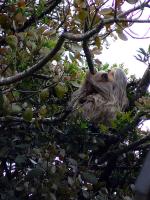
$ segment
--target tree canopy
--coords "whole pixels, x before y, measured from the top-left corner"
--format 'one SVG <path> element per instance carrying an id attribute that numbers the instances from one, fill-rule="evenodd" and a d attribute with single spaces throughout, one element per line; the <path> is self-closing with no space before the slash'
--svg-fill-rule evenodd
<path id="1" fill-rule="evenodd" d="M 146 49 L 140 48 L 134 58 L 146 64 L 147 68 L 142 78 L 138 80 L 134 77 L 129 77 L 127 89 L 129 105 L 125 113 L 118 113 L 116 119 L 112 121 L 111 128 L 99 123 L 97 130 L 91 124 L 80 117 L 72 117 L 73 110 L 68 105 L 72 92 L 79 88 L 88 69 L 91 73 L 101 70 L 107 71 L 116 66 L 101 63 L 99 56 L 103 51 L 103 47 L 111 45 L 110 38 L 113 43 L 119 38 L 125 41 L 130 37 L 137 38 L 136 34 L 131 29 L 134 23 L 150 23 L 149 16 L 146 20 L 140 18 L 150 6 L 150 0 L 42 0 L 2 0 L 0 4 L 0 127 L 0 199 L 9 200 L 67 200 L 82 200 L 86 199 L 95 200 L 131 200 L 134 194 L 134 184 L 145 157 L 150 147 L 150 133 L 140 129 L 140 124 L 149 119 L 150 103 L 148 88 L 150 81 L 150 47 Z M 127 66 L 118 65 L 126 71 Z"/>

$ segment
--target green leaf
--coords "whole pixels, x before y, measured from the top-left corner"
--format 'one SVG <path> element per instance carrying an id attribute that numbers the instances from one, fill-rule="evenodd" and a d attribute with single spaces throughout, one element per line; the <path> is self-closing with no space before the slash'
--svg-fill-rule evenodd
<path id="1" fill-rule="evenodd" d="M 5 14 L 0 13 L 0 26 L 5 29 L 9 29 L 11 26 L 11 22 L 10 17 Z"/>
<path id="2" fill-rule="evenodd" d="M 66 93 L 68 92 L 68 88 L 65 83 L 59 82 L 55 88 L 55 92 L 57 97 L 62 98 L 63 98 Z"/>
<path id="3" fill-rule="evenodd" d="M 98 142 L 99 146 L 104 147 L 105 145 L 105 141 L 99 138 L 98 137 L 97 144 Z"/>
<path id="4" fill-rule="evenodd" d="M 95 39 L 95 43 L 98 48 L 102 47 L 101 46 L 101 42 L 100 37 L 96 36 Z"/>
<path id="5" fill-rule="evenodd" d="M 69 176 L 68 177 L 68 184 L 71 186 L 73 186 L 74 182 L 73 178 Z"/>
<path id="6" fill-rule="evenodd" d="M 39 95 L 40 97 L 40 101 L 44 101 L 44 100 L 48 99 L 49 95 L 49 90 L 50 89 L 46 88 L 42 90 Z"/>
<path id="7" fill-rule="evenodd" d="M 81 9 L 78 14 L 78 18 L 82 21 L 84 21 L 88 14 L 88 12 L 86 10 L 82 9 Z"/>
<path id="8" fill-rule="evenodd" d="M 10 113 L 11 111 L 11 107 L 10 102 L 6 95 L 3 95 L 4 102 L 3 105 L 3 111 L 4 115 L 6 115 Z"/>
<path id="9" fill-rule="evenodd" d="M 139 48 L 140 51 L 139 52 L 143 54 L 144 56 L 148 56 L 147 55 L 146 51 L 142 48 Z"/>
<path id="10" fill-rule="evenodd" d="M 87 122 L 81 122 L 80 126 L 82 128 L 80 129 L 84 129 L 88 128 Z"/>
<path id="11" fill-rule="evenodd" d="M 82 191 L 82 192 L 85 199 L 89 199 L 89 192 L 85 190 Z"/>
<path id="12" fill-rule="evenodd" d="M 45 117 L 47 114 L 47 110 L 46 105 L 45 105 L 41 106 L 41 107 L 39 111 L 39 113 L 41 117 Z"/>
<path id="13" fill-rule="evenodd" d="M 18 155 L 15 160 L 15 163 L 19 165 L 24 164 L 26 161 L 26 156 L 22 155 Z"/>
<path id="14" fill-rule="evenodd" d="M 54 48 L 56 44 L 56 40 L 47 40 L 43 45 L 43 47 L 45 47 L 49 49 L 50 49 Z"/>
<path id="15" fill-rule="evenodd" d="M 14 102 L 11 106 L 11 113 L 13 114 L 17 114 L 21 112 L 22 108 L 18 105 L 15 103 Z"/>
<path id="16" fill-rule="evenodd" d="M 16 36 L 14 35 L 10 35 L 6 37 L 6 40 L 8 44 L 9 45 L 11 46 L 9 47 L 16 48 L 18 44 L 18 40 Z"/>
<path id="17" fill-rule="evenodd" d="M 126 35 L 121 31 L 118 31 L 117 33 L 119 38 L 124 41 L 127 41 L 128 39 Z"/>
<path id="18" fill-rule="evenodd" d="M 51 193 L 50 194 L 50 200 L 57 200 L 55 194 Z"/>
<path id="19" fill-rule="evenodd" d="M 98 180 L 94 174 L 86 172 L 84 172 L 82 173 L 84 180 L 85 178 L 85 181 L 90 183 L 95 184 L 99 181 Z"/>
<path id="20" fill-rule="evenodd" d="M 30 122 L 31 121 L 33 117 L 33 113 L 32 108 L 28 108 L 30 107 L 26 108 L 26 109 L 23 113 L 23 119 L 28 122 Z"/>
<path id="21" fill-rule="evenodd" d="M 105 8 L 101 10 L 100 13 L 102 15 L 109 15 L 113 14 L 113 9 L 111 8 Z"/>
<path id="22" fill-rule="evenodd" d="M 26 177 L 26 180 L 33 180 L 34 178 L 38 179 L 44 175 L 44 169 L 43 169 L 39 167 L 34 169 L 33 169 L 30 171 L 28 173 Z"/>
<path id="23" fill-rule="evenodd" d="M 148 51 L 150 55 L 150 46 L 149 44 Z"/>

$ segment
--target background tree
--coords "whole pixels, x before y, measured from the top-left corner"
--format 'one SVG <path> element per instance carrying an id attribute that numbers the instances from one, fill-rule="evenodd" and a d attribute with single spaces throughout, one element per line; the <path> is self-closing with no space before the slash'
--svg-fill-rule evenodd
<path id="1" fill-rule="evenodd" d="M 19 0 L 5 0 L 0 2 L 0 72 L 1 76 L 0 81 L 0 190 L 0 199 L 22 200 L 27 199 L 35 200 L 42 199 L 62 200 L 71 199 L 106 199 L 111 200 L 130 199 L 133 194 L 134 183 L 150 145 L 149 143 L 150 137 L 149 133 L 139 130 L 139 125 L 149 118 L 150 100 L 147 91 L 150 80 L 150 50 L 139 49 L 137 59 L 147 64 L 147 68 L 142 79 L 138 80 L 131 78 L 128 84 L 128 95 L 130 103 L 126 113 L 118 114 L 117 119 L 113 121 L 111 129 L 100 123 L 99 130 L 93 130 L 89 123 L 80 118 L 71 119 L 69 114 L 73 112 L 67 105 L 72 92 L 78 88 L 85 75 L 85 70 L 89 68 L 90 72 L 94 73 L 94 68 L 100 70 L 108 70 L 110 66 L 101 64 L 98 55 L 102 53 L 103 46 L 107 44 L 107 38 L 127 40 L 128 29 L 135 23 L 150 23 L 150 20 L 140 20 L 140 16 L 150 7 L 150 1 L 126 0 L 98 0 L 73 0 L 43 0 L 37 1 Z M 123 6 L 128 2 L 132 8 L 123 12 Z"/>

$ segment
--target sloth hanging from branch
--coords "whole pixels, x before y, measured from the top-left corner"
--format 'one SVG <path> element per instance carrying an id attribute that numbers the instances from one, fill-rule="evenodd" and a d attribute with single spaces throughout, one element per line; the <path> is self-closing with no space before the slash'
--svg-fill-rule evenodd
<path id="1" fill-rule="evenodd" d="M 79 113 L 85 119 L 91 122 L 96 125 L 100 123 L 107 124 L 105 125 L 110 125 L 111 120 L 115 119 L 117 112 L 119 112 L 124 111 L 124 110 L 128 104 L 128 100 L 126 95 L 126 91 L 127 79 L 125 74 L 122 69 L 117 68 L 115 69 L 108 72 L 109 73 L 103 72 L 97 72 L 93 74 L 89 72 L 87 74 L 85 80 L 83 84 L 78 90 L 73 93 L 70 104 L 74 111 L 75 115 Z"/>
<path id="2" fill-rule="evenodd" d="M 78 113 L 85 119 L 89 121 L 93 124 L 97 125 L 101 123 L 105 124 L 110 126 L 111 120 L 115 119 L 117 112 L 119 112 L 124 111 L 128 104 L 128 101 L 126 93 L 127 79 L 125 74 L 122 69 L 118 68 L 109 71 L 108 73 L 104 72 L 95 72 L 93 62 L 88 45 L 88 41 L 84 40 L 83 43 L 83 48 L 89 69 L 89 71 L 86 75 L 85 81 L 79 89 L 73 93 L 70 104 L 74 111 L 73 115 L 77 115 Z M 86 29 L 85 30 L 87 29 L 87 24 L 85 24 Z"/>

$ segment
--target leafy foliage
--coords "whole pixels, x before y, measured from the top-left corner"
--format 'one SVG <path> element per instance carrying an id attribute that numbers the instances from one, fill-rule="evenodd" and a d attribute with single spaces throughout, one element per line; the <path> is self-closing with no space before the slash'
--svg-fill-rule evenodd
<path id="1" fill-rule="evenodd" d="M 5 0 L 0 2 L 0 71 L 0 165 L 0 199 L 13 200 L 39 200 L 63 200 L 105 199 L 112 200 L 130 199 L 133 195 L 134 184 L 141 165 L 149 148 L 149 139 L 139 145 L 132 145 L 138 140 L 149 133 L 139 130 L 138 125 L 149 118 L 149 95 L 144 93 L 144 97 L 136 98 L 136 92 L 140 81 L 132 78 L 128 85 L 128 96 L 131 103 L 125 113 L 118 113 L 116 120 L 112 121 L 112 127 L 107 127 L 102 124 L 96 127 L 79 116 L 74 118 L 68 105 L 72 92 L 80 86 L 88 69 L 83 49 L 82 42 L 87 40 L 90 51 L 90 57 L 96 71 L 102 70 L 107 71 L 112 67 L 107 64 L 102 65 L 99 56 L 102 52 L 103 46 L 108 44 L 107 37 L 117 40 L 116 35 L 125 42 L 127 38 L 126 29 L 133 25 L 129 15 L 133 16 L 134 9 L 130 12 L 122 12 L 122 6 L 127 2 L 142 13 L 144 8 L 149 6 L 148 2 L 140 4 L 135 0 L 117 0 L 114 5 L 107 1 L 85 1 L 81 0 L 67 1 L 56 0 L 52 1 L 42 0 L 38 1 L 18 0 Z M 150 52 L 141 48 L 138 52 L 137 59 L 149 65 Z M 65 39 L 60 45 L 61 38 Z"/>

